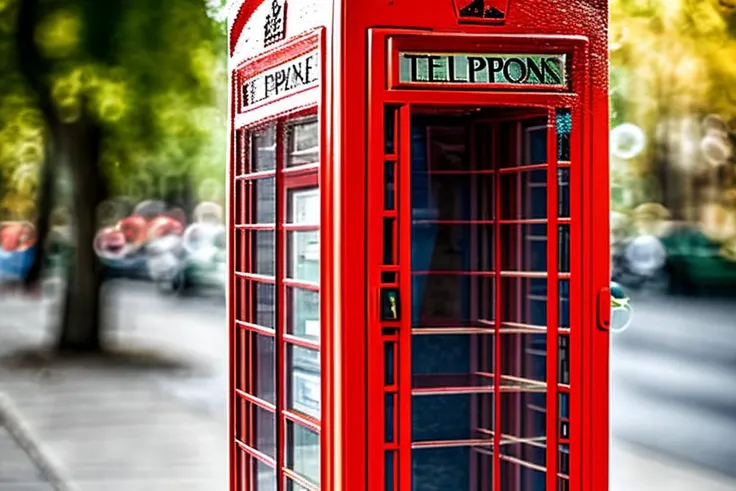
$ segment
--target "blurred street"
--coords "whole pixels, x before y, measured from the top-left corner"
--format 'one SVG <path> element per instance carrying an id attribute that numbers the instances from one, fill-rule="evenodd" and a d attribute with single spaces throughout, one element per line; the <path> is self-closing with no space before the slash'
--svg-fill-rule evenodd
<path id="1" fill-rule="evenodd" d="M 19 369 L 4 362 L 0 367 L 0 392 L 8 395 L 54 465 L 73 482 L 69 489 L 124 491 L 156 489 L 224 490 L 227 463 L 226 418 L 227 344 L 222 296 L 176 298 L 161 295 L 149 283 L 123 282 L 112 290 L 111 336 L 119 345 L 166 354 L 181 365 L 142 368 L 68 367 L 52 371 Z M 736 462 L 736 393 L 729 388 L 736 382 L 736 306 L 726 301 L 635 296 L 636 316 L 634 327 L 614 339 L 611 414 L 614 432 L 611 469 L 612 491 L 690 490 L 723 491 L 736 489 L 736 481 L 724 476 L 736 473 L 729 463 Z M 56 305 L 50 290 L 42 302 L 10 297 L 1 299 L 0 354 L 38 344 L 44 339 L 43 324 Z M 0 486 L 3 491 L 44 488 Z"/>
<path id="2" fill-rule="evenodd" d="M 652 296 L 634 293 L 635 319 L 629 331 L 613 337 L 611 414 L 614 436 L 726 474 L 736 476 L 736 392 L 736 304 L 733 299 L 716 299 Z"/>

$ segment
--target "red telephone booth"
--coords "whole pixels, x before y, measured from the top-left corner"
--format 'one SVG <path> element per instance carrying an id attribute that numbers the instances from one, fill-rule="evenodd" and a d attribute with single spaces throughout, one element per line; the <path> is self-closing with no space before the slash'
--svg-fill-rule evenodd
<path id="1" fill-rule="evenodd" d="M 230 239 L 231 428 L 231 490 L 244 491 L 605 491 L 608 487 L 608 336 L 609 314 L 607 44 L 606 0 L 247 0 L 233 7 L 230 23 L 231 96 Z"/>

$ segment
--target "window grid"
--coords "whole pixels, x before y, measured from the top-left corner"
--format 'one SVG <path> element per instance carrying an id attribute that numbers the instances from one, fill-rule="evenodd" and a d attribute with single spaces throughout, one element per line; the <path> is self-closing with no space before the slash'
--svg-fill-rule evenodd
<path id="1" fill-rule="evenodd" d="M 401 306 L 399 302 L 399 293 L 402 286 L 398 272 L 401 259 L 399 245 L 400 230 L 398 216 L 400 204 L 398 180 L 399 176 L 399 106 L 386 106 L 384 112 L 384 127 L 383 176 L 384 190 L 381 211 L 383 254 L 383 260 L 379 270 L 380 280 L 381 325 L 384 362 L 383 413 L 383 466 L 385 491 L 393 491 L 399 489 L 399 434 L 401 430 L 399 426 L 400 391 L 399 374 L 399 356 L 400 342 L 399 329 L 401 325 Z"/>
<path id="2" fill-rule="evenodd" d="M 233 282 L 236 310 L 235 315 L 237 371 L 235 375 L 235 408 L 234 443 L 238 457 L 235 472 L 242 476 L 247 489 L 258 491 L 274 491 L 278 488 L 319 491 L 319 460 L 320 416 L 318 411 L 310 415 L 288 404 L 292 396 L 286 388 L 295 380 L 292 360 L 286 357 L 289 350 L 312 350 L 316 354 L 317 388 L 321 363 L 318 340 L 294 335 L 286 326 L 294 322 L 288 303 L 296 292 L 314 292 L 319 306 L 319 266 L 316 279 L 310 281 L 292 277 L 287 269 L 292 236 L 317 232 L 310 237 L 312 249 L 319 255 L 319 220 L 309 223 L 296 223 L 289 218 L 288 193 L 306 188 L 318 191 L 319 149 L 312 145 L 302 153 L 301 161 L 294 163 L 287 147 L 291 129 L 305 123 L 316 130 L 316 118 L 282 121 L 236 132 L 233 196 L 234 200 L 233 236 L 235 248 Z M 293 434 L 310 435 L 309 464 L 299 463 L 299 449 L 285 447 L 295 443 Z M 292 468 L 296 464 L 307 470 L 316 463 L 318 470 L 309 477 Z"/>
<path id="3" fill-rule="evenodd" d="M 412 337 L 463 333 L 477 335 L 488 332 L 495 341 L 487 345 L 493 354 L 491 367 L 484 368 L 478 361 L 489 359 L 482 342 L 471 350 L 473 377 L 489 377 L 488 388 L 479 380 L 443 376 L 413 376 L 412 396 L 443 396 L 450 394 L 472 394 L 471 419 L 475 426 L 475 438 L 467 441 L 434 439 L 424 441 L 412 439 L 413 452 L 468 445 L 471 455 L 489 458 L 493 466 L 471 456 L 470 471 L 474 482 L 493 481 L 493 489 L 517 489 L 523 483 L 537 482 L 547 490 L 565 491 L 569 490 L 569 407 L 570 385 L 569 358 L 570 230 L 571 226 L 569 176 L 571 165 L 569 149 L 570 110 L 551 110 L 537 113 L 544 142 L 542 160 L 534 161 L 525 147 L 524 127 L 531 123 L 528 116 L 512 121 L 470 125 L 473 168 L 461 170 L 427 169 L 426 175 L 471 175 L 470 200 L 474 207 L 482 189 L 490 184 L 496 193 L 490 203 L 470 210 L 471 221 L 423 220 L 436 225 L 472 224 L 470 248 L 493 249 L 493 256 L 484 264 L 474 264 L 472 271 L 412 270 L 412 276 L 441 275 L 448 277 L 463 275 L 471 277 L 471 312 L 479 325 L 443 327 L 412 322 Z M 486 312 L 481 304 L 472 300 L 483 288 L 483 279 L 491 279 L 485 295 L 494 299 Z M 546 304 L 543 315 L 535 320 L 528 317 L 533 302 Z M 542 210 L 534 213 L 533 190 L 543 191 Z M 533 419 L 542 431 L 536 436 L 527 433 Z M 545 244 L 545 253 L 532 253 L 533 243 Z M 484 393 L 494 394 L 496 398 L 483 406 Z M 560 135 L 561 120 L 567 120 L 567 131 Z M 480 130 L 491 137 L 476 138 Z M 483 231 L 484 225 L 490 225 L 491 234 Z M 383 326 L 384 335 L 394 333 Z M 422 221 L 412 216 L 412 225 Z M 384 264 L 382 278 L 389 268 Z M 486 169 L 484 161 L 494 163 Z M 503 213 L 511 205 L 511 213 Z M 560 443 L 550 447 L 547 442 Z M 553 304 L 547 299 L 559 299 Z"/>

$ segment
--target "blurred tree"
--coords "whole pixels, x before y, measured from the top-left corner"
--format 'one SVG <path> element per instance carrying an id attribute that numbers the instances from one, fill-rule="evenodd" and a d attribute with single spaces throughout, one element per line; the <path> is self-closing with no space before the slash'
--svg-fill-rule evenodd
<path id="1" fill-rule="evenodd" d="M 659 190 L 652 189 L 677 216 L 692 197 L 688 195 L 695 179 L 693 169 L 703 163 L 698 152 L 700 123 L 705 115 L 715 113 L 727 121 L 736 117 L 736 41 L 736 0 L 611 0 L 611 28 L 610 32 L 612 125 L 630 121 L 645 130 L 648 144 L 643 153 L 634 159 L 622 175 L 642 181 L 653 176 Z M 638 200 L 654 199 L 654 196 L 640 196 Z"/>
<path id="2" fill-rule="evenodd" d="M 68 267 L 66 296 L 58 339 L 59 350 L 88 352 L 102 350 L 103 304 L 100 299 L 101 269 L 92 245 L 97 229 L 97 207 L 110 195 L 131 191 L 130 182 L 149 182 L 150 189 L 137 189 L 140 198 L 163 197 L 173 189 L 191 189 L 190 179 L 203 173 L 224 182 L 227 83 L 225 37 L 221 19 L 214 16 L 223 8 L 222 0 L 0 0 L 0 92 L 0 185 L 4 191 L 0 214 L 27 216 L 35 211 L 40 245 L 45 243 L 55 199 L 54 190 L 60 168 L 68 169 L 72 188 L 70 208 L 74 227 L 74 256 Z M 30 285 L 39 280 L 42 261 L 37 260 L 25 281 Z"/>

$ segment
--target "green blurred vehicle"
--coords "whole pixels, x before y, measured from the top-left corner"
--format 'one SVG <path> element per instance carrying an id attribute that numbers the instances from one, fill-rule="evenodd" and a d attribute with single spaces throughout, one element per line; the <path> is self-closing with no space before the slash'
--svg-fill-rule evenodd
<path id="1" fill-rule="evenodd" d="M 666 269 L 668 276 L 669 291 L 674 294 L 695 294 L 708 292 L 727 293 L 736 293 L 736 240 L 732 240 L 723 244 L 713 240 L 704 234 L 698 226 L 692 225 L 686 225 L 677 227 L 661 239 L 667 251 L 668 256 Z"/>

